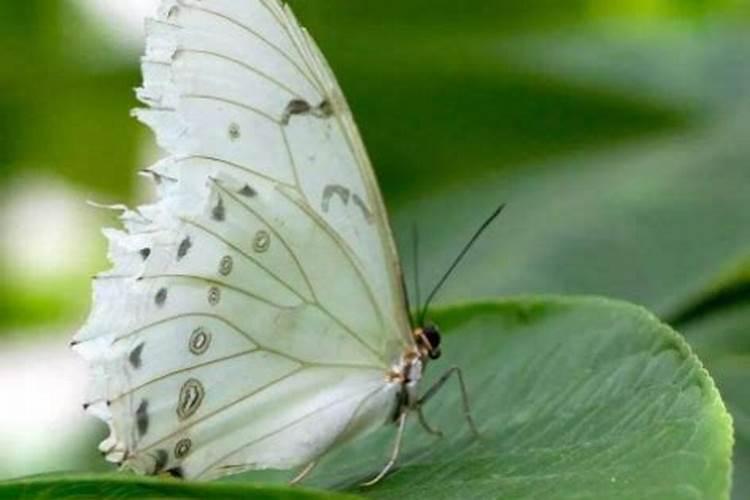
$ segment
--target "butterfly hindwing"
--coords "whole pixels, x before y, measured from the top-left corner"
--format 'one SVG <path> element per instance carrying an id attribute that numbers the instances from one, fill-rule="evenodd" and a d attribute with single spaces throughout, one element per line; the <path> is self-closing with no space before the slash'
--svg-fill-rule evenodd
<path id="1" fill-rule="evenodd" d="M 106 230 L 113 268 L 95 279 L 93 312 L 74 340 L 77 350 L 90 362 L 92 380 L 87 408 L 110 425 L 111 436 L 99 446 L 108 458 L 145 474 L 171 470 L 185 477 L 212 477 L 245 469 L 298 466 L 319 456 L 336 443 L 390 417 L 397 389 L 384 376 L 410 341 L 398 265 L 387 219 L 371 168 L 346 102 L 320 52 L 289 10 L 275 0 L 163 0 L 158 18 L 147 23 L 147 53 L 143 60 L 144 85 L 137 95 L 149 108 L 135 111 L 139 119 L 151 126 L 170 155 L 145 173 L 156 182 L 159 198 L 154 204 L 123 212 L 124 231 Z"/>

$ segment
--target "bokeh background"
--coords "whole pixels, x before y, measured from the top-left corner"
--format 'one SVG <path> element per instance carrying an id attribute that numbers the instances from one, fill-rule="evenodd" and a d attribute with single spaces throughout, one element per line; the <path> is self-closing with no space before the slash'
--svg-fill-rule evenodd
<path id="1" fill-rule="evenodd" d="M 292 2 L 330 59 L 351 104 L 371 154 L 404 256 L 411 256 L 411 225 L 420 227 L 423 289 L 433 282 L 484 217 L 502 200 L 509 208 L 438 298 L 442 302 L 525 293 L 575 293 L 608 295 L 642 304 L 684 333 L 719 385 L 736 424 L 735 499 L 750 497 L 750 211 L 750 6 L 743 0 L 552 0 L 461 2 L 453 0 L 309 1 Z M 26 0 L 0 3 L 0 450 L 0 478 L 57 470 L 107 470 L 94 448 L 105 430 L 81 412 L 83 366 L 66 347 L 70 336 L 85 318 L 90 299 L 89 277 L 107 266 L 100 226 L 115 223 L 111 215 L 86 205 L 86 201 L 135 203 L 150 197 L 150 188 L 135 175 L 160 155 L 149 132 L 127 114 L 137 104 L 131 90 L 139 84 L 138 59 L 143 43 L 143 17 L 155 9 L 157 0 Z"/>

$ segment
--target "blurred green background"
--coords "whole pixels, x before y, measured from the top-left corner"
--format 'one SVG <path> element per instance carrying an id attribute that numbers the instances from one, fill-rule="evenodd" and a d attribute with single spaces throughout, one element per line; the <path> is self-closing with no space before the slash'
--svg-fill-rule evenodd
<path id="1" fill-rule="evenodd" d="M 741 0 L 551 0 L 464 2 L 443 0 L 297 1 L 292 4 L 327 54 L 350 101 L 376 168 L 403 254 L 411 255 L 411 225 L 418 224 L 422 242 L 423 288 L 434 281 L 482 219 L 502 200 L 509 207 L 440 296 L 440 302 L 522 293 L 577 293 L 613 296 L 644 305 L 685 334 L 721 388 L 736 425 L 735 498 L 750 498 L 750 202 L 750 7 Z M 0 446 L 11 459 L 0 461 L 0 478 L 52 470 L 104 470 L 94 446 L 104 430 L 80 412 L 82 366 L 67 349 L 68 338 L 85 317 L 89 300 L 89 276 L 107 267 L 100 225 L 114 222 L 110 216 L 86 206 L 85 201 L 136 203 L 151 194 L 135 173 L 159 156 L 150 133 L 127 115 L 136 104 L 131 88 L 138 86 L 143 16 L 154 10 L 156 0 L 27 0 L 0 3 L 0 401 Z"/>

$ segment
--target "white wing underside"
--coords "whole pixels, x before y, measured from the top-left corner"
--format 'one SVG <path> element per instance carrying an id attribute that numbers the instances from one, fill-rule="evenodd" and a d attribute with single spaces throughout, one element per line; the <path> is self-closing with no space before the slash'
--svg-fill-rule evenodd
<path id="1" fill-rule="evenodd" d="M 150 108 L 137 110 L 136 116 L 155 130 L 159 144 L 171 154 L 146 172 L 157 182 L 158 202 L 122 213 L 125 230 L 106 230 L 113 268 L 94 281 L 94 306 L 87 322 L 74 339 L 75 349 L 91 362 L 90 411 L 110 424 L 111 436 L 100 446 L 110 459 L 147 474 L 177 468 L 183 476 L 205 478 L 245 469 L 295 467 L 312 460 L 337 443 L 387 419 L 395 401 L 397 388 L 385 382 L 385 374 L 411 342 L 396 254 L 384 209 L 364 147 L 340 89 L 317 47 L 290 11 L 276 0 L 163 0 L 158 18 L 147 22 L 147 50 L 143 61 L 144 85 L 137 94 Z"/>

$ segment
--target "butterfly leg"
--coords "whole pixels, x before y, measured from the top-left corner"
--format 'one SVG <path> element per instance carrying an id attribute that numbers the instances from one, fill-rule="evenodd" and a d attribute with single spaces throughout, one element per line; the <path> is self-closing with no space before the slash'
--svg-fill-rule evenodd
<path id="1" fill-rule="evenodd" d="M 381 480 L 391 469 L 397 460 L 400 452 L 407 413 L 406 411 L 403 411 L 399 417 L 398 429 L 394 446 L 390 460 L 376 477 L 369 481 L 362 483 L 362 486 L 372 486 Z"/>
<path id="2" fill-rule="evenodd" d="M 308 476 L 315 468 L 318 464 L 318 460 L 314 460 L 306 466 L 292 479 L 289 482 L 290 485 L 296 485 Z"/>
<path id="3" fill-rule="evenodd" d="M 465 417 L 470 428 L 475 437 L 479 438 L 480 434 L 472 416 L 469 401 L 468 394 L 461 369 L 455 366 L 444 373 L 420 398 L 415 405 L 419 410 L 421 415 L 421 407 L 438 392 L 447 381 L 455 374 L 458 378 L 462 399 L 463 409 Z"/>
<path id="4" fill-rule="evenodd" d="M 421 425 L 427 433 L 431 434 L 437 437 L 442 437 L 443 435 L 442 431 L 433 427 L 427 422 L 423 411 L 421 406 L 416 409 L 418 416 L 419 421 Z"/>

